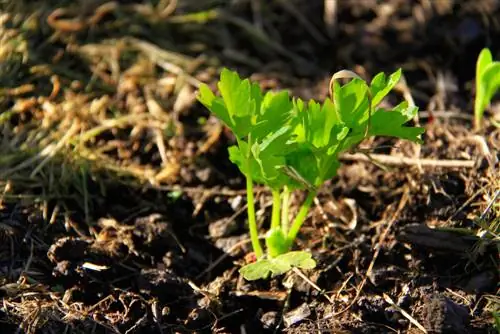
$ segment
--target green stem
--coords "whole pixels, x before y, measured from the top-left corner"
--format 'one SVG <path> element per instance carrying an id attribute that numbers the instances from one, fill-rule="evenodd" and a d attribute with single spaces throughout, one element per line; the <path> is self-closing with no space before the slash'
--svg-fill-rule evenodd
<path id="1" fill-rule="evenodd" d="M 280 205 L 281 207 L 280 191 L 276 190 L 272 190 L 273 204 L 272 208 L 272 212 L 271 229 L 278 229 L 280 226 Z"/>
<path id="2" fill-rule="evenodd" d="M 311 205 L 318 191 L 310 191 L 306 199 L 301 206 L 297 215 L 288 233 L 287 238 L 287 243 L 288 249 L 290 249 L 302 225 L 306 218 Z"/>
<path id="3" fill-rule="evenodd" d="M 259 241 L 255 212 L 254 200 L 253 189 L 253 184 L 251 176 L 247 176 L 246 180 L 247 202 L 247 208 L 249 228 L 251 241 L 253 249 L 257 258 L 261 258 L 263 255 L 263 251 Z M 249 162 L 247 166 L 249 169 Z"/>
<path id="4" fill-rule="evenodd" d="M 256 219 L 255 210 L 253 188 L 253 182 L 252 178 L 251 173 L 250 152 L 247 152 L 247 155 L 244 160 L 245 165 L 247 173 L 246 178 L 247 207 L 248 222 L 251 241 L 254 252 L 257 259 L 261 258 L 264 254 L 263 255 L 263 250 L 259 241 L 258 231 Z M 240 149 L 242 146 L 238 139 L 238 141 Z M 248 147 L 250 147 L 250 137 L 249 139 Z"/>
<path id="5" fill-rule="evenodd" d="M 290 193 L 289 189 L 286 185 L 282 193 L 283 194 L 282 203 L 282 208 L 281 221 L 282 227 L 281 225 L 282 230 L 285 235 L 288 233 L 289 223 L 289 203 Z"/>

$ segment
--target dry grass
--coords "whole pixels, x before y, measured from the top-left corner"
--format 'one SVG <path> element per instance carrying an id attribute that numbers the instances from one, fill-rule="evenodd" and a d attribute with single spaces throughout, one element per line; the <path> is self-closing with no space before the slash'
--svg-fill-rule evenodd
<path id="1" fill-rule="evenodd" d="M 95 233 L 96 208 L 110 195 L 109 188 L 119 186 L 132 194 L 140 189 L 171 185 L 182 186 L 191 183 L 189 174 L 197 168 L 198 158 L 217 144 L 222 128 L 216 121 L 206 119 L 207 113 L 193 108 L 196 89 L 201 81 L 212 82 L 222 61 L 258 69 L 268 59 L 279 57 L 296 62 L 303 60 L 243 18 L 227 13 L 240 11 L 238 6 L 216 1 L 107 2 L 102 1 L 84 2 L 79 7 L 65 0 L 38 2 L 25 0 L 0 4 L 0 148 L 0 205 L 7 215 L 2 217 L 2 239 L 7 243 L 0 248 L 2 261 L 10 263 L 2 283 L 4 320 L 18 325 L 19 331 L 32 333 L 41 328 L 48 332 L 89 333 L 101 326 L 111 332 L 119 332 L 115 324 L 127 325 L 131 331 L 141 323 L 129 323 L 129 307 L 140 305 L 144 313 L 138 319 L 144 319 L 151 304 L 130 292 L 118 291 L 92 305 L 71 301 L 71 291 L 60 291 L 61 287 L 46 285 L 44 273 L 51 267 L 44 256 L 52 241 L 51 233 L 66 233 L 88 238 Z M 239 51 L 235 44 L 240 38 L 259 47 L 263 44 L 267 50 L 258 57 Z M 21 221 L 27 216 L 49 224 L 28 226 Z M 260 21 L 267 24 L 279 17 L 273 16 Z M 22 243 L 22 239 L 31 240 L 31 245 Z M 76 213 L 83 219 L 73 219 Z"/>

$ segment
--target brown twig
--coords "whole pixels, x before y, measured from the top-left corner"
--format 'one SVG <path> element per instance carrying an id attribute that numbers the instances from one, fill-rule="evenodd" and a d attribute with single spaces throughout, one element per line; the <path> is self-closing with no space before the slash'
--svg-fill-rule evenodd
<path id="1" fill-rule="evenodd" d="M 422 325 L 413 317 L 398 305 L 391 299 L 391 297 L 384 293 L 383 296 L 386 302 L 390 304 L 391 306 L 395 308 L 406 318 L 414 325 L 424 333 L 428 333 L 424 326 Z"/>
<path id="2" fill-rule="evenodd" d="M 452 160 L 422 159 L 418 159 L 406 157 L 386 155 L 382 154 L 369 154 L 369 156 L 361 153 L 355 153 L 353 154 L 347 153 L 340 156 L 340 159 L 346 161 L 370 161 L 372 159 L 379 163 L 388 165 L 401 166 L 418 166 L 434 168 L 474 168 L 476 164 L 476 161 L 470 160 Z"/>
<path id="3" fill-rule="evenodd" d="M 338 5 L 338 0 L 324 0 L 324 10 L 323 19 L 326 29 L 328 36 L 331 38 L 335 37 L 335 35 L 337 31 L 337 27 L 338 21 L 337 23 Z"/>
<path id="4" fill-rule="evenodd" d="M 306 282 L 316 290 L 332 304 L 333 304 L 333 302 L 332 298 L 327 295 L 324 291 L 323 289 L 322 289 L 316 284 L 312 281 L 303 273 L 298 268 L 294 267 L 293 269 L 292 267 L 293 272 L 303 279 Z"/>

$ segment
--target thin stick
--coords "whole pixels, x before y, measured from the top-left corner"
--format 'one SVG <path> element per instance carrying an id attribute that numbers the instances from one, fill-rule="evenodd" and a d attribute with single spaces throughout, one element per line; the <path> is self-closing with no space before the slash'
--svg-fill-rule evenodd
<path id="1" fill-rule="evenodd" d="M 426 334 L 428 333 L 426 329 L 419 322 L 403 309 L 395 303 L 394 302 L 388 295 L 384 293 L 383 296 L 386 302 L 390 304 L 395 308 L 406 318 L 424 333 Z"/>
<path id="2" fill-rule="evenodd" d="M 332 304 L 333 304 L 333 300 L 317 285 L 312 281 L 303 273 L 297 268 L 295 267 L 292 268 L 293 272 L 302 278 L 305 281 L 315 289 L 322 295 Z"/>
<path id="3" fill-rule="evenodd" d="M 434 168 L 438 167 L 445 168 L 474 168 L 476 164 L 476 161 L 470 160 L 449 160 L 423 159 L 418 159 L 406 157 L 400 157 L 388 155 L 380 154 L 370 154 L 371 158 L 379 163 L 388 165 L 403 166 L 415 166 L 430 167 Z M 352 154 L 346 153 L 342 155 L 341 154 L 340 159 L 346 161 L 371 161 L 365 154 L 357 153 Z"/>
<path id="4" fill-rule="evenodd" d="M 437 111 L 422 111 L 417 114 L 419 114 L 419 118 L 451 118 L 456 118 L 460 119 L 471 120 L 474 118 L 472 115 L 464 113 L 459 111 L 447 110 L 441 110 Z"/>
<path id="5" fill-rule="evenodd" d="M 337 28 L 337 21 L 338 5 L 337 0 L 324 0 L 324 9 L 323 20 L 326 27 L 326 30 L 329 36 L 329 37 L 333 38 L 335 35 Z"/>
<path id="6" fill-rule="evenodd" d="M 497 190 L 493 197 L 489 203 L 486 208 L 481 215 L 479 219 L 482 220 L 486 217 L 487 214 L 493 206 L 498 198 L 500 197 L 500 190 Z"/>
<path id="7" fill-rule="evenodd" d="M 450 223 L 452 219 L 456 217 L 462 210 L 475 200 L 476 197 L 480 194 L 486 190 L 486 186 L 483 187 L 477 191 L 468 199 L 455 211 L 455 213 L 448 218 L 446 222 L 449 223 Z"/>

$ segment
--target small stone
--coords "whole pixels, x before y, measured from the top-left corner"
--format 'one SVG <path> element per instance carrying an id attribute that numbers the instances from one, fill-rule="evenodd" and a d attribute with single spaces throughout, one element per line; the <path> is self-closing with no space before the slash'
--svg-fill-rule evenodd
<path id="1" fill-rule="evenodd" d="M 308 304 L 307 303 L 303 303 L 303 304 L 293 310 L 288 312 L 283 316 L 283 320 L 286 328 L 298 323 L 307 318 L 311 315 L 311 311 Z"/>
<path id="2" fill-rule="evenodd" d="M 279 321 L 278 312 L 272 311 L 264 313 L 261 317 L 260 320 L 264 329 L 273 329 L 277 326 Z"/>

